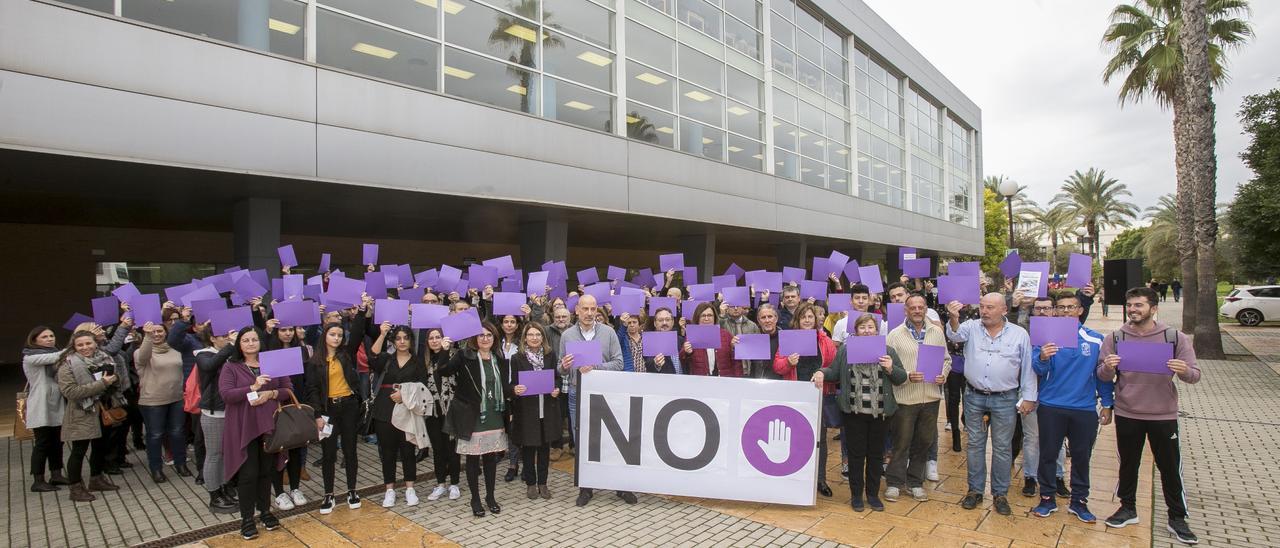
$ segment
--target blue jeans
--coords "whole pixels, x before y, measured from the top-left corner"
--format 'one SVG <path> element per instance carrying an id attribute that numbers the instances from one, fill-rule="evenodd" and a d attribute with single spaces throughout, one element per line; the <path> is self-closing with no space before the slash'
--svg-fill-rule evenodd
<path id="1" fill-rule="evenodd" d="M 1072 502 L 1087 502 L 1090 485 L 1090 458 L 1097 437 L 1098 423 L 1097 411 L 1090 410 L 1080 410 L 1040 406 L 1039 411 L 1040 430 L 1043 436 L 1040 440 L 1040 446 L 1047 451 L 1063 447 L 1063 440 L 1069 440 L 1073 462 L 1070 481 Z M 1053 497 L 1056 490 L 1056 482 L 1042 470 L 1038 478 L 1041 495 Z M 1047 466 L 1047 459 L 1042 457 L 1041 467 Z M 1060 470 L 1057 477 L 1063 477 Z"/>
<path id="2" fill-rule="evenodd" d="M 1023 428 L 1022 454 L 1023 462 L 1023 478 L 1038 478 L 1039 454 L 1039 427 L 1037 410 L 1020 417 Z M 1056 460 L 1056 478 L 1064 478 L 1065 466 L 1066 445 L 1062 445 Z"/>
<path id="3" fill-rule="evenodd" d="M 1016 404 L 1019 396 L 1016 389 L 997 395 L 985 395 L 968 389 L 964 396 L 965 425 L 968 436 L 967 454 L 968 492 L 984 493 L 987 476 L 986 450 L 988 431 L 982 415 L 990 413 L 990 430 L 992 451 L 991 492 L 992 496 L 1006 496 L 1009 488 L 1012 462 L 1012 437 L 1018 414 Z"/>
<path id="4" fill-rule="evenodd" d="M 167 438 L 175 465 L 182 466 L 186 464 L 186 445 L 184 427 L 186 415 L 183 409 L 183 402 L 181 400 L 165 405 L 140 405 L 139 408 L 143 418 L 146 436 L 146 447 L 150 471 L 159 471 L 163 468 L 162 440 Z"/>

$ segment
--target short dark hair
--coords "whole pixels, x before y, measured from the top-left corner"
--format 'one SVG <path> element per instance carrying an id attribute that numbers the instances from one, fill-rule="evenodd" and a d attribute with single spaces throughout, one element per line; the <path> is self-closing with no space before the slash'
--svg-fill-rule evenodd
<path id="1" fill-rule="evenodd" d="M 851 285 L 849 291 L 851 295 L 862 294 L 870 295 L 870 292 L 868 286 L 859 282 Z"/>
<path id="2" fill-rule="evenodd" d="M 1049 296 L 1041 297 L 1037 296 L 1033 302 L 1049 301 L 1051 303 L 1055 302 L 1055 297 Z M 1062 295 L 1061 294 L 1056 297 L 1061 299 Z M 1075 297 L 1074 293 L 1069 295 L 1072 297 Z"/>
<path id="3" fill-rule="evenodd" d="M 1125 301 L 1138 297 L 1145 298 L 1148 302 L 1150 306 L 1154 307 L 1158 306 L 1158 296 L 1155 290 L 1144 286 L 1139 286 L 1127 290 L 1125 294 Z"/>
<path id="4" fill-rule="evenodd" d="M 1067 299 L 1074 300 L 1080 305 L 1080 297 L 1076 293 L 1072 292 L 1062 292 L 1057 295 L 1052 301 L 1056 304 Z"/>
<path id="5" fill-rule="evenodd" d="M 919 292 L 909 292 L 906 298 L 903 302 L 904 306 L 907 302 L 913 298 L 918 298 L 926 300 L 926 308 L 928 305 L 928 300 L 925 295 Z"/>
<path id="6" fill-rule="evenodd" d="M 906 286 L 900 282 L 894 282 L 890 284 L 885 288 L 885 294 L 892 292 L 892 290 L 897 288 L 901 288 L 905 291 L 907 291 Z"/>

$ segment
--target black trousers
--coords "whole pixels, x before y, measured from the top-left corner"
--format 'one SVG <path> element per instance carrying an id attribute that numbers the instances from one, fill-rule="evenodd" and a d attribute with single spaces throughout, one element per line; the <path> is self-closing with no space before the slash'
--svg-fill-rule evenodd
<path id="1" fill-rule="evenodd" d="M 249 520 L 253 518 L 255 509 L 262 514 L 267 514 L 270 510 L 269 503 L 272 477 L 276 472 L 275 466 L 277 455 L 266 453 L 264 449 L 264 435 L 250 441 L 246 449 L 246 459 L 237 472 L 237 483 L 240 513 L 242 520 Z"/>
<path id="2" fill-rule="evenodd" d="M 522 457 L 525 469 L 523 473 L 523 476 L 527 485 L 546 485 L 548 479 L 550 446 L 548 444 L 534 447 L 528 446 L 522 447 Z"/>
<path id="3" fill-rule="evenodd" d="M 945 397 L 946 403 L 945 414 L 947 422 L 952 426 L 952 431 L 958 434 L 961 428 L 960 422 L 963 416 L 961 410 L 962 397 L 966 382 L 964 373 L 949 372 L 945 386 Z"/>
<path id="4" fill-rule="evenodd" d="M 1185 518 L 1187 514 L 1181 471 L 1181 462 L 1177 420 L 1153 421 L 1127 418 L 1116 415 L 1115 421 L 1119 466 L 1118 494 L 1123 507 L 1134 508 L 1136 503 L 1136 495 L 1141 458 L 1145 443 L 1150 443 L 1155 464 L 1160 473 L 1163 491 L 1169 518 Z"/>
<path id="5" fill-rule="evenodd" d="M 324 494 L 333 494 L 334 490 L 335 474 L 338 440 L 341 439 L 345 467 L 347 490 L 352 491 L 356 489 L 358 465 L 357 456 L 357 431 L 360 409 L 357 398 L 349 397 L 338 402 L 329 404 L 328 409 L 330 423 L 333 427 L 333 433 L 322 441 L 323 462 L 322 469 Z"/>
<path id="6" fill-rule="evenodd" d="M 273 471 L 272 478 L 272 484 L 275 492 L 277 495 L 287 492 L 284 488 L 284 475 L 287 474 L 289 478 L 289 490 L 299 489 L 301 470 L 305 459 L 304 455 L 305 447 L 289 449 L 285 470 Z"/>
<path id="7" fill-rule="evenodd" d="M 447 482 L 451 485 L 457 485 L 460 481 L 459 477 L 461 473 L 461 460 L 456 451 L 456 440 L 443 432 L 443 417 L 431 416 L 426 418 L 426 425 L 431 446 L 431 454 L 433 458 L 435 478 L 438 484 L 443 484 Z"/>
<path id="8" fill-rule="evenodd" d="M 505 452 L 497 452 L 481 455 L 466 455 L 466 462 L 467 480 L 473 505 L 480 502 L 479 479 L 482 465 L 485 478 L 485 488 L 486 500 L 493 500 L 496 481 L 496 471 L 498 462 L 505 457 Z"/>
<path id="9" fill-rule="evenodd" d="M 200 423 L 200 413 L 188 413 L 187 415 L 189 430 L 193 436 L 193 442 L 196 467 L 196 474 L 202 476 L 206 454 L 204 438 Z"/>
<path id="10" fill-rule="evenodd" d="M 92 448 L 89 458 L 90 476 L 97 476 L 103 473 L 105 460 L 106 447 L 105 438 L 99 437 L 92 440 L 79 440 L 73 441 L 66 468 L 68 478 L 73 485 L 83 481 L 82 470 L 86 453 Z"/>
<path id="11" fill-rule="evenodd" d="M 875 417 L 865 414 L 843 413 L 844 431 L 844 443 L 848 454 L 849 466 L 849 483 L 852 497 L 860 499 L 864 493 L 869 497 L 877 495 L 883 474 L 884 444 L 888 421 L 883 417 Z"/>
<path id="12" fill-rule="evenodd" d="M 416 481 L 416 459 L 417 447 L 406 440 L 405 433 L 394 426 L 390 422 L 374 419 L 373 424 L 378 446 L 384 484 L 395 484 L 397 460 L 401 463 L 405 481 L 410 482 Z"/>
<path id="13" fill-rule="evenodd" d="M 1038 468 L 1038 481 L 1041 496 L 1053 497 L 1056 492 L 1056 460 L 1064 440 L 1068 440 L 1071 457 L 1070 476 L 1072 501 L 1087 502 L 1090 484 L 1089 465 L 1092 451 L 1097 438 L 1098 418 L 1096 411 L 1067 409 L 1041 405 L 1036 410 L 1038 429 L 1039 459 Z"/>
<path id="14" fill-rule="evenodd" d="M 119 468 L 125 461 L 125 457 L 128 452 L 127 444 L 128 440 L 128 430 L 129 428 L 127 424 L 119 424 L 111 427 L 102 426 L 102 434 L 104 446 L 104 463 L 107 468 Z"/>
<path id="15" fill-rule="evenodd" d="M 63 468 L 62 457 L 62 443 L 60 438 L 61 426 L 47 426 L 32 429 L 34 436 L 31 459 L 31 475 L 45 475 L 46 467 L 53 472 L 60 472 Z"/>

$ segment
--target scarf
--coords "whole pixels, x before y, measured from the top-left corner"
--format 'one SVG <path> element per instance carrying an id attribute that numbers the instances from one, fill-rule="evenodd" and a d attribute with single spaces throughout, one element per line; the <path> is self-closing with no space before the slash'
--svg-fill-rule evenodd
<path id="1" fill-rule="evenodd" d="M 62 350 L 55 348 L 50 348 L 34 346 L 27 346 L 22 349 L 22 356 L 36 355 L 40 355 L 60 352 Z M 52 379 L 56 377 L 56 366 L 52 367 L 44 367 L 47 376 Z"/>
<path id="2" fill-rule="evenodd" d="M 535 371 L 542 370 L 544 367 L 544 355 L 540 352 L 530 350 L 526 350 L 525 355 Z"/>
<path id="3" fill-rule="evenodd" d="M 646 365 L 643 351 L 642 338 L 638 339 L 629 339 L 629 348 L 633 364 L 633 368 L 635 372 L 646 372 Z"/>
<path id="4" fill-rule="evenodd" d="M 880 366 L 876 364 L 860 364 L 850 365 L 850 390 L 849 394 L 852 413 L 870 414 L 874 417 L 882 416 L 883 411 L 882 377 L 879 372 Z"/>
<path id="5" fill-rule="evenodd" d="M 76 383 L 80 385 L 86 385 L 97 381 L 89 371 L 90 366 L 100 369 L 109 366 L 114 373 L 116 364 L 112 358 L 104 352 L 96 351 L 93 355 L 87 358 L 75 352 L 71 353 L 65 360 L 66 365 L 70 368 Z M 79 400 L 74 403 L 81 408 L 87 411 L 92 409 L 96 403 L 97 398 L 90 397 Z"/>

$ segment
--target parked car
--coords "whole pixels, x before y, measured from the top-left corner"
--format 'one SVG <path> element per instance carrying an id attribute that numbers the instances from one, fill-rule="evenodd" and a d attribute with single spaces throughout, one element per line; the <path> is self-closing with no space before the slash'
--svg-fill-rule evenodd
<path id="1" fill-rule="evenodd" d="M 1247 326 L 1256 326 L 1265 321 L 1280 320 L 1280 285 L 1270 285 L 1235 289 L 1224 298 L 1224 303 L 1220 309 L 1220 315 L 1227 317 L 1235 318 L 1241 324 Z"/>

